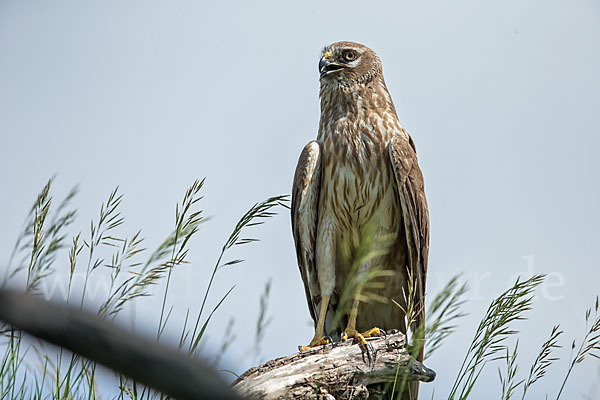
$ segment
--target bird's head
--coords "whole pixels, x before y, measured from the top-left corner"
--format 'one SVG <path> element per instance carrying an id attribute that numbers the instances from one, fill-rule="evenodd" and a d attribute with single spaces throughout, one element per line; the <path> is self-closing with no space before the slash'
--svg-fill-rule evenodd
<path id="1" fill-rule="evenodd" d="M 319 65 L 320 79 L 322 84 L 334 83 L 343 86 L 349 86 L 358 83 L 365 83 L 382 74 L 381 63 L 378 56 L 374 51 L 367 47 L 357 43 L 344 41 L 334 43 L 325 47 L 323 50 Z"/>

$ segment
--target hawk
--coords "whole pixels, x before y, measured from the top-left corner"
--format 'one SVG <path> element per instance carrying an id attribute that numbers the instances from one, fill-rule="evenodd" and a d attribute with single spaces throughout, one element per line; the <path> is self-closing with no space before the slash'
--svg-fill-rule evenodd
<path id="1" fill-rule="evenodd" d="M 324 48 L 319 64 L 321 113 L 317 139 L 308 143 L 300 155 L 293 182 L 291 211 L 292 227 L 298 262 L 315 331 L 314 338 L 300 350 L 328 343 L 327 335 L 339 335 L 343 339 L 354 338 L 370 358 L 369 347 L 364 338 L 373 335 L 384 334 L 383 330 L 398 329 L 405 333 L 407 325 L 414 330 L 424 323 L 424 303 L 429 241 L 429 218 L 422 173 L 418 164 L 415 145 L 411 137 L 401 125 L 383 77 L 381 61 L 374 51 L 363 45 L 351 42 L 336 42 Z M 406 321 L 407 309 L 415 310 L 412 320 Z M 412 294 L 414 305 L 410 306 L 407 294 Z M 423 357 L 422 344 L 418 359 Z"/>

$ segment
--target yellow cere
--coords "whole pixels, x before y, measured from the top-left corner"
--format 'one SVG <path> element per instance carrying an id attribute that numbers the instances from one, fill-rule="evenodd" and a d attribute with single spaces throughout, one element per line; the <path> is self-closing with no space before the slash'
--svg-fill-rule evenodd
<path id="1" fill-rule="evenodd" d="M 328 60 L 329 60 L 330 56 L 331 56 L 331 52 L 330 51 L 326 51 L 323 55 L 324 58 Z"/>

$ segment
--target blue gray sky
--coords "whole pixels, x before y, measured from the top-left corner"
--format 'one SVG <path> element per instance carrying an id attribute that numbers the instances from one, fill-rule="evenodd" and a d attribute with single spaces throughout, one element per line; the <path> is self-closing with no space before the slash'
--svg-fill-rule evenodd
<path id="1" fill-rule="evenodd" d="M 565 371 L 572 339 L 580 340 L 585 328 L 584 313 L 599 292 L 600 201 L 598 148 L 600 144 L 600 4 L 597 0 L 480 2 L 465 0 L 452 1 L 237 2 L 69 1 L 1 1 L 0 5 L 0 267 L 6 269 L 6 260 L 34 197 L 49 177 L 57 173 L 56 193 L 59 198 L 74 184 L 81 184 L 77 202 L 81 218 L 73 230 L 85 230 L 112 189 L 119 184 L 123 197 L 124 232 L 131 233 L 142 227 L 149 249 L 159 244 L 173 226 L 174 206 L 194 179 L 207 177 L 202 207 L 211 218 L 191 245 L 190 264 L 178 270 L 172 281 L 173 327 L 168 335 L 176 336 L 187 307 L 198 307 L 213 262 L 238 218 L 254 203 L 272 195 L 289 193 L 296 161 L 304 144 L 316 136 L 319 114 L 317 65 L 321 47 L 337 40 L 353 40 L 370 46 L 381 56 L 386 80 L 403 125 L 414 137 L 425 178 L 431 216 L 431 248 L 428 293 L 433 295 L 452 275 L 462 272 L 472 287 L 460 329 L 426 364 L 439 373 L 435 383 L 423 385 L 424 397 L 444 398 L 479 320 L 492 298 L 507 288 L 518 274 L 549 273 L 548 281 L 539 291 L 528 321 L 520 322 L 520 360 L 524 374 L 555 323 L 565 331 L 558 354 L 562 359 L 532 391 L 530 398 L 554 397 Z M 247 262 L 218 272 L 211 304 L 233 284 L 237 286 L 214 320 L 206 349 L 220 345 L 219 335 L 233 316 L 236 337 L 223 364 L 239 373 L 256 363 L 251 354 L 260 295 L 267 281 L 273 280 L 268 312 L 271 318 L 262 347 L 263 360 L 286 355 L 311 338 L 312 329 L 295 257 L 287 212 L 283 213 L 251 233 L 263 241 L 231 253 Z M 593 357 L 576 369 L 563 398 L 600 398 L 600 364 Z M 160 300 L 145 299 L 135 306 L 136 329 L 156 329 Z M 489 366 L 473 398 L 498 395 L 500 388 L 495 365 Z"/>

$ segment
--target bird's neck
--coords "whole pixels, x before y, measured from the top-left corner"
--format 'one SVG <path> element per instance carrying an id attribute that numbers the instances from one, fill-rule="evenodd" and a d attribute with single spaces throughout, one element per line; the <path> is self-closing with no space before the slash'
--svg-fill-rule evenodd
<path id="1" fill-rule="evenodd" d="M 349 87 L 321 87 L 321 113 L 318 140 L 324 144 L 326 150 L 338 149 L 354 160 L 369 155 L 377 158 L 379 154 L 385 151 L 387 144 L 393 135 L 403 130 L 398 120 L 393 102 L 382 78 L 365 84 L 360 84 Z"/>
<path id="2" fill-rule="evenodd" d="M 366 83 L 358 83 L 347 85 L 340 84 L 336 82 L 330 82 L 322 83 L 320 91 L 321 109 L 321 121 L 334 121 L 341 118 L 356 120 L 364 118 L 369 114 L 376 113 L 382 116 L 392 116 L 396 117 L 396 111 L 392 100 L 388 90 L 382 77 L 379 77 Z"/>

